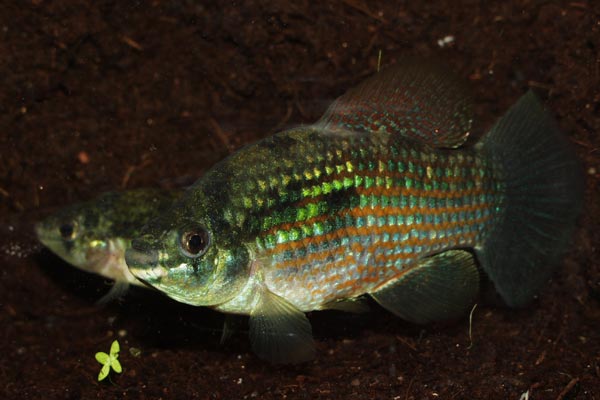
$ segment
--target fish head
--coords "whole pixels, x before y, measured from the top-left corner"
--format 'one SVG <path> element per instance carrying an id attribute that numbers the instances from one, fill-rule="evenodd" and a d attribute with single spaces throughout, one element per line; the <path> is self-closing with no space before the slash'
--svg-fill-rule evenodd
<path id="1" fill-rule="evenodd" d="M 162 215 L 145 226 L 139 236 L 132 241 L 131 246 L 126 252 L 126 262 L 130 271 L 135 277 L 180 302 L 197 306 L 215 306 L 226 302 L 239 294 L 248 281 L 249 275 L 249 252 L 246 247 L 237 242 L 226 225 L 205 210 L 215 209 L 216 204 L 207 204 L 196 196 L 187 196 Z"/>
<path id="2" fill-rule="evenodd" d="M 101 212 L 82 203 L 61 210 L 39 222 L 35 226 L 35 231 L 40 242 L 58 256 L 70 264 L 88 272 L 99 273 L 104 269 L 105 261 L 110 258 L 110 253 L 112 246 L 110 246 L 110 239 L 107 235 L 111 228 L 102 216 Z"/>

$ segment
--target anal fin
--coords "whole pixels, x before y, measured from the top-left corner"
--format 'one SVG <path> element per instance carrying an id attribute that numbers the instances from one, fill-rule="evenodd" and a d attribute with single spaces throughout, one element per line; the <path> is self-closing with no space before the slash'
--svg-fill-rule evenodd
<path id="1" fill-rule="evenodd" d="M 378 303 L 391 312 L 404 319 L 416 323 L 424 323 L 455 318 L 461 316 L 472 303 L 479 290 L 479 274 L 473 255 L 466 251 L 460 250 L 451 250 L 421 260 L 417 265 L 401 276 L 395 281 L 388 284 L 371 295 Z"/>
<path id="2" fill-rule="evenodd" d="M 304 313 L 286 300 L 263 287 L 259 289 L 259 300 L 250 314 L 249 328 L 251 345 L 255 353 L 261 358 L 274 363 L 283 364 L 293 364 L 308 361 L 315 357 L 315 348 L 310 323 Z"/>

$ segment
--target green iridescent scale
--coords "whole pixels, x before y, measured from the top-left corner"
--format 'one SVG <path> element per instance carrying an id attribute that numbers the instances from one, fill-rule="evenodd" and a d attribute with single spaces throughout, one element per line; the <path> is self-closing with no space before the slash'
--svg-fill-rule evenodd
<path id="1" fill-rule="evenodd" d="M 285 150 L 266 141 L 256 145 L 269 168 L 235 169 L 234 178 L 244 183 L 231 200 L 239 230 L 253 236 L 261 253 L 273 258 L 267 275 L 279 284 L 288 279 L 286 295 L 292 297 L 303 291 L 302 308 L 313 309 L 341 293 L 350 297 L 371 290 L 384 280 L 396 274 L 421 255 L 458 247 L 472 247 L 480 244 L 502 201 L 502 187 L 491 165 L 471 150 L 453 151 L 432 148 L 408 138 L 392 137 L 384 133 L 358 136 L 348 136 L 304 129 L 280 134 L 273 138 L 274 142 L 287 144 Z M 320 296 L 305 289 L 312 286 L 321 291 L 315 284 L 328 274 L 332 275 L 331 291 Z M 336 249 L 346 249 L 354 243 L 361 248 L 350 258 L 351 251 L 336 253 Z M 373 273 L 384 279 L 365 283 L 364 278 Z M 360 258 L 368 252 L 375 258 L 367 263 Z M 356 285 L 351 285 L 347 279 L 338 279 L 343 275 L 352 276 Z M 229 162 L 230 169 L 241 161 L 234 157 Z M 380 243 L 386 243 L 383 251 Z"/>

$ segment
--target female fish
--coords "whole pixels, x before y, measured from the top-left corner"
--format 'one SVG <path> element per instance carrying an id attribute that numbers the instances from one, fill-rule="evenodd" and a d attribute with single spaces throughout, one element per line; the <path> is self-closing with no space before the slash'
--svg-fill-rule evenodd
<path id="1" fill-rule="evenodd" d="M 39 240 L 54 253 L 70 264 L 87 272 L 91 272 L 115 281 L 111 290 L 99 302 L 105 302 L 121 296 L 131 284 L 145 286 L 130 273 L 125 263 L 125 250 L 130 246 L 131 240 L 148 220 L 166 210 L 180 193 L 179 191 L 167 191 L 151 189 L 138 189 L 129 191 L 105 193 L 92 200 L 72 205 L 60 210 L 36 224 L 35 229 Z"/>

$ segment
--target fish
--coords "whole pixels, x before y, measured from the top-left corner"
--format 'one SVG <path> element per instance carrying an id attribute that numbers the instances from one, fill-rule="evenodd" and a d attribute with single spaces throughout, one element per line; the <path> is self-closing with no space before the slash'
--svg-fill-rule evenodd
<path id="1" fill-rule="evenodd" d="M 135 189 L 127 191 L 104 193 L 92 200 L 68 206 L 47 217 L 35 225 L 34 229 L 40 242 L 58 256 L 68 263 L 84 271 L 96 274 L 114 281 L 114 285 L 108 293 L 100 299 L 98 303 L 105 303 L 123 295 L 131 285 L 147 287 L 130 273 L 124 260 L 125 250 L 130 247 L 131 240 L 148 220 L 166 210 L 180 194 L 180 190 Z"/>
<path id="2" fill-rule="evenodd" d="M 367 295 L 396 316 L 418 324 L 461 317 L 473 304 L 484 281 L 488 280 L 509 307 L 524 307 L 532 301 L 551 276 L 568 246 L 583 200 L 582 168 L 569 141 L 532 91 L 525 93 L 474 145 L 466 144 L 473 126 L 472 100 L 460 79 L 451 77 L 443 67 L 406 62 L 380 71 L 334 101 L 317 123 L 283 131 L 243 147 L 215 165 L 182 194 L 168 211 L 147 222 L 126 253 L 126 262 L 133 275 L 179 302 L 232 314 L 248 315 L 250 346 L 259 357 L 273 363 L 294 364 L 316 358 L 315 342 L 306 312 L 329 309 L 359 312 Z"/>

